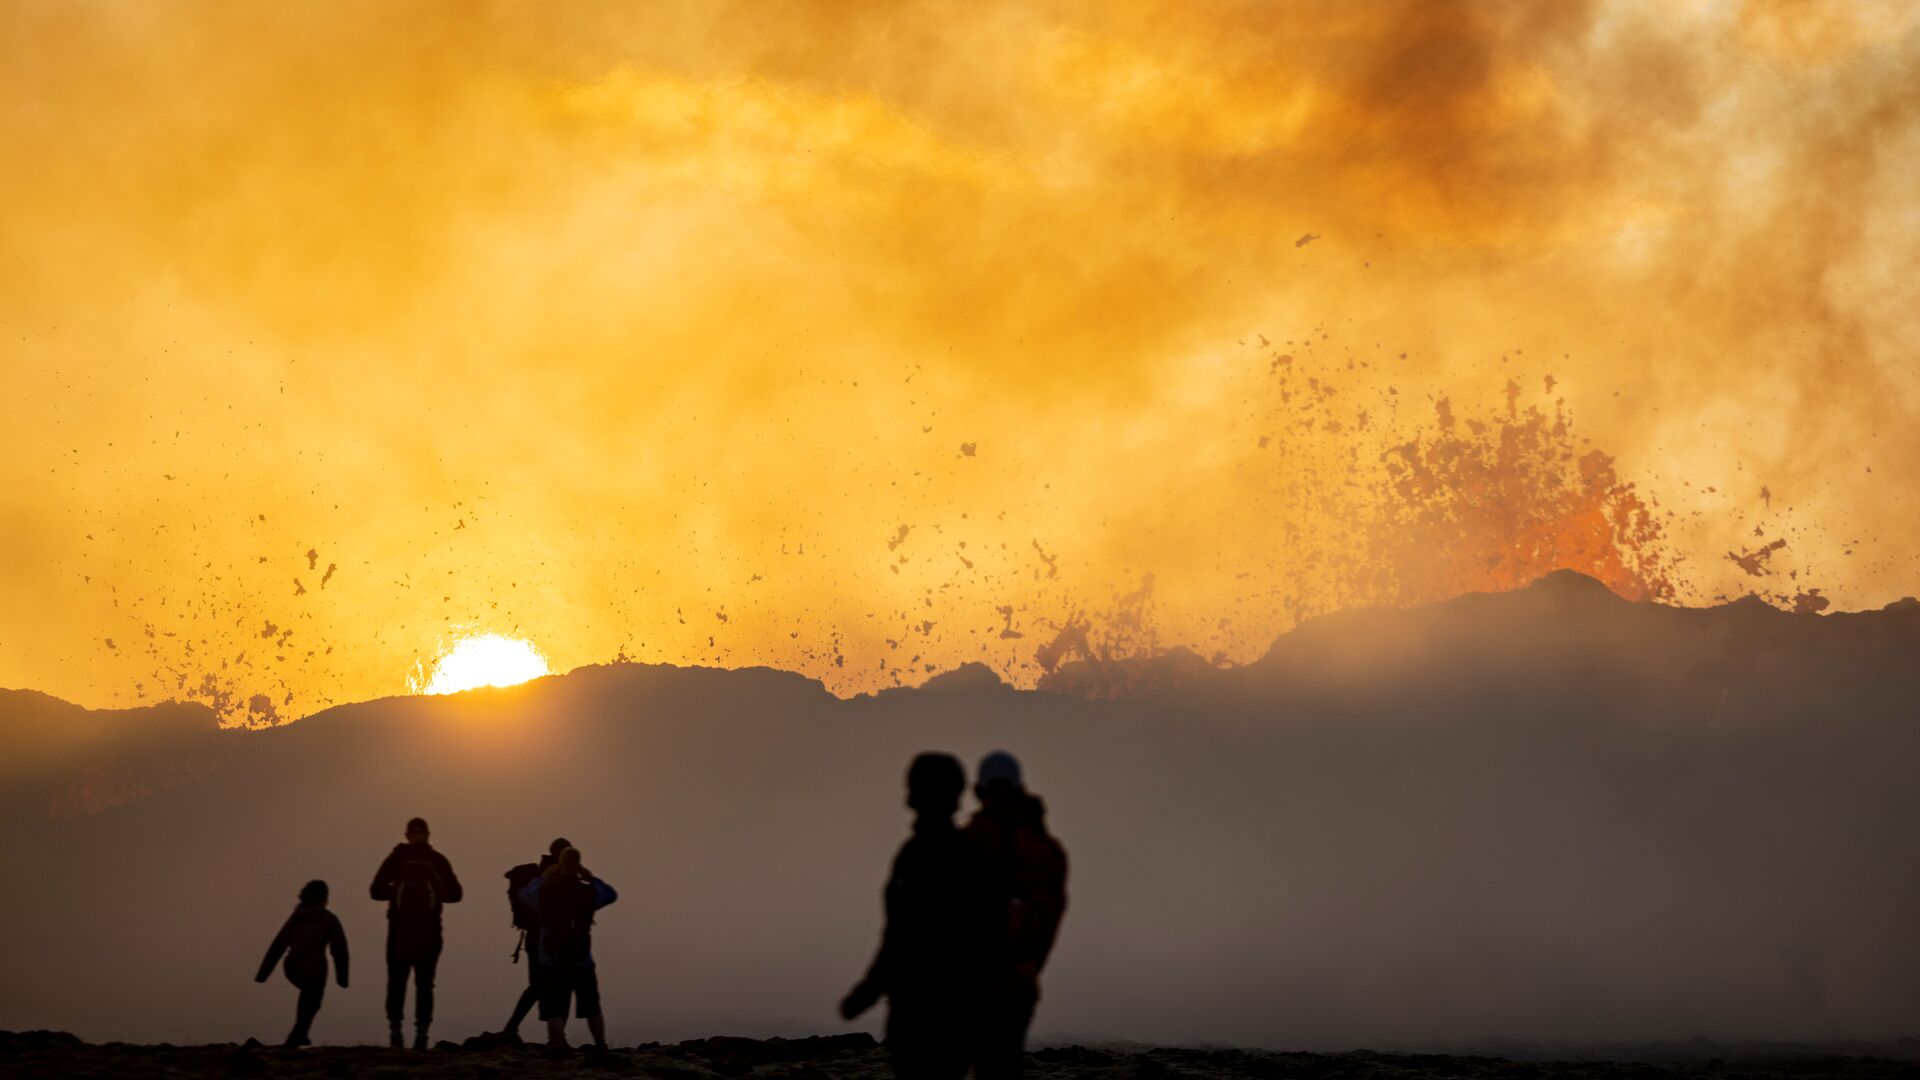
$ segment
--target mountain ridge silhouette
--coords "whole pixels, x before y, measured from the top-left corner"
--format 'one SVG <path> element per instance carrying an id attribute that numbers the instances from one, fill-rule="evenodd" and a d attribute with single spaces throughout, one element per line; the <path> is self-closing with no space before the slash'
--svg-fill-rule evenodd
<path id="1" fill-rule="evenodd" d="M 1209 662 L 1183 644 L 1139 656 L 1064 661 L 1059 670 L 1118 668 L 1148 670 L 1197 662 L 1210 672 L 1242 671 L 1268 665 L 1302 643 L 1363 626 L 1371 631 L 1396 621 L 1416 621 L 1445 613 L 1478 618 L 1492 605 L 1539 602 L 1559 606 L 1561 616 L 1607 608 L 1744 617 L 1762 620 L 1840 621 L 1920 611 L 1920 600 L 1910 595 L 1877 608 L 1854 611 L 1796 612 L 1780 608 L 1752 593 L 1713 605 L 1694 607 L 1623 598 L 1592 575 L 1561 568 L 1513 590 L 1463 593 L 1447 599 L 1407 607 L 1363 606 L 1312 616 L 1277 635 L 1261 656 L 1242 664 Z M 0 741 L 21 738 L 27 726 L 21 718 L 36 711 L 80 712 L 112 722 L 118 716 L 171 710 L 205 717 L 209 724 L 218 724 L 217 715 L 200 701 L 168 699 L 136 706 L 93 708 L 30 688 L 0 688 Z M 986 664 L 973 660 L 929 675 L 921 683 L 858 694 L 853 697 L 900 694 L 919 690 L 962 691 L 1005 688 L 1017 692 L 1048 692 L 1085 697 L 1074 680 L 1044 678 L 1032 691 L 1015 687 Z M 800 679 L 830 694 L 818 678 L 767 665 L 725 667 L 634 661 L 588 664 L 530 681 L 536 683 L 567 678 L 577 672 L 621 667 L 706 672 L 767 672 Z M 395 694 L 334 705 L 280 725 L 299 723 L 337 710 L 419 695 Z M 500 688 L 482 687 L 459 694 L 483 694 Z M 1176 684 L 1194 681 L 1183 675 Z"/>

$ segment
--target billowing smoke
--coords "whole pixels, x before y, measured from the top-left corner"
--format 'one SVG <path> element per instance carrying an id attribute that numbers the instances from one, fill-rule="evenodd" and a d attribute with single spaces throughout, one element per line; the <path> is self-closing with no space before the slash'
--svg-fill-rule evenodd
<path id="1" fill-rule="evenodd" d="M 1575 565 L 1624 593 L 1695 602 L 1754 590 L 1782 605 L 1864 607 L 1913 590 L 1920 311 L 1916 16 L 1902 3 L 1327 4 L 972 4 L 968 6 L 599 7 L 14 5 L 0 19 L 0 133 L 18 165 L 0 178 L 9 219 L 0 271 L 0 611 L 0 680 L 99 703 L 197 696 L 237 721 L 269 722 L 397 689 L 417 661 L 466 630 L 526 636 L 564 667 L 614 657 L 791 667 L 861 691 L 978 659 L 1027 684 L 1069 655 L 1187 646 L 1209 659 L 1245 661 L 1305 613 L 1504 585 Z"/>

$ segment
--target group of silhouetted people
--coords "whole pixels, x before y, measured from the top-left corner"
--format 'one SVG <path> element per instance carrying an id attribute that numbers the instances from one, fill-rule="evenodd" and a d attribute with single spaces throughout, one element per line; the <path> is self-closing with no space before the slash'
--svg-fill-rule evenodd
<path id="1" fill-rule="evenodd" d="M 840 1004 L 842 1016 L 852 1020 L 885 996 L 890 1000 L 885 1038 L 896 1077 L 908 1078 L 961 1077 L 971 1066 L 980 1080 L 1021 1075 L 1025 1040 L 1039 994 L 1038 978 L 1053 945 L 1066 904 L 1064 848 L 1046 831 L 1043 803 L 1025 790 L 1019 762 L 1002 750 L 982 759 L 974 789 L 981 805 L 963 830 L 952 821 L 967 783 L 961 762 L 947 754 L 924 753 L 913 760 L 907 775 L 907 804 L 915 813 L 913 833 L 896 856 L 885 891 L 886 922 L 881 945 L 867 973 Z"/>
<path id="2" fill-rule="evenodd" d="M 586 1020 L 596 1048 L 607 1047 L 591 938 L 594 913 L 617 900 L 617 891 L 581 866 L 580 852 L 563 839 L 556 839 L 538 863 L 520 866 L 506 872 L 516 925 L 525 933 L 521 944 L 529 959 L 529 986 L 523 991 L 503 1032 L 516 1038 L 519 1025 L 536 1003 L 549 1030 L 549 1046 L 564 1047 L 564 1031 L 570 1004 L 576 1017 Z"/>
<path id="3" fill-rule="evenodd" d="M 540 862 L 508 871 L 509 899 L 528 959 L 529 986 L 516 1007 L 507 1030 L 514 1033 L 536 1003 L 549 1028 L 549 1046 L 565 1047 L 565 1025 L 570 1006 L 579 1018 L 587 1020 L 597 1047 L 606 1046 L 591 948 L 593 913 L 617 899 L 617 893 L 582 865 L 580 852 L 559 838 Z M 370 898 L 387 903 L 387 1011 L 390 1047 L 403 1048 L 406 992 L 410 978 L 415 987 L 415 1050 L 427 1049 L 434 1008 L 435 976 L 443 947 L 442 908 L 463 899 L 464 891 L 448 859 L 431 846 L 427 821 L 416 817 L 407 823 L 405 840 L 383 860 L 370 886 Z M 327 953 L 331 952 L 339 987 L 348 986 L 349 953 L 341 923 L 327 908 L 329 888 L 317 879 L 301 889 L 299 904 L 269 948 L 255 979 L 265 982 L 284 952 L 286 976 L 299 990 L 295 1024 L 283 1045 L 294 1047 L 310 1045 L 311 1026 L 322 1004 L 327 976 Z"/>
<path id="4" fill-rule="evenodd" d="M 926 753 L 914 758 L 907 775 L 907 804 L 915 815 L 912 835 L 897 853 L 884 891 L 885 926 L 880 947 L 867 973 L 841 1002 L 840 1012 L 849 1021 L 887 997 L 886 1043 L 896 1077 L 957 1079 L 971 1068 L 981 1080 L 1020 1076 L 1025 1039 L 1039 995 L 1038 977 L 1051 950 L 1066 905 L 1064 848 L 1046 830 L 1042 801 L 1027 792 L 1017 759 L 999 750 L 981 760 L 974 791 L 981 805 L 963 829 L 953 822 L 966 786 L 964 767 L 950 754 Z M 510 905 L 528 963 L 529 981 L 498 1038 L 514 1041 L 527 1015 L 537 1005 L 552 1049 L 565 1049 L 568 1012 L 587 1021 L 596 1048 L 607 1047 L 590 932 L 597 911 L 618 899 L 615 890 L 583 867 L 579 850 L 557 838 L 539 860 L 506 871 Z M 426 820 L 415 817 L 373 878 L 370 897 L 387 904 L 387 1009 L 391 1047 L 402 1049 L 407 982 L 415 983 L 415 1049 L 426 1049 L 433 1016 L 435 975 L 443 944 L 441 908 L 464 897 L 449 860 L 431 846 Z M 264 983 L 284 953 L 286 978 L 299 990 L 295 1024 L 284 1045 L 305 1047 L 324 996 L 330 952 L 339 987 L 349 986 L 348 944 L 338 918 L 328 910 L 328 885 L 314 880 L 301 889 L 298 906 L 273 941 L 255 978 Z"/>

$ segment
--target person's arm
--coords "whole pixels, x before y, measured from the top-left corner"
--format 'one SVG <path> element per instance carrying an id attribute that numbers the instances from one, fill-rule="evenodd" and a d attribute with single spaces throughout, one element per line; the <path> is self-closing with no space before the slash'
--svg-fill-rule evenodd
<path id="1" fill-rule="evenodd" d="M 1041 834 L 1032 871 L 1019 876 L 1025 879 L 1019 882 L 1024 908 L 1015 947 L 1017 962 L 1031 965 L 1033 975 L 1043 966 L 1054 944 L 1067 902 L 1065 885 L 1068 869 L 1065 850 L 1050 836 Z"/>
<path id="2" fill-rule="evenodd" d="M 392 901 L 394 894 L 395 854 L 391 853 L 382 861 L 370 887 L 370 897 L 376 901 Z"/>
<path id="3" fill-rule="evenodd" d="M 439 897 L 443 903 L 457 903 L 463 899 L 463 889 L 452 868 L 449 860 L 442 854 L 436 852 L 438 869 L 443 879 Z"/>
<path id="4" fill-rule="evenodd" d="M 614 903 L 618 898 L 618 893 L 609 885 L 597 877 L 591 879 L 595 894 L 595 906 L 596 910 Z"/>
<path id="5" fill-rule="evenodd" d="M 290 934 L 294 920 L 291 915 L 271 944 L 256 975 L 256 982 L 266 982 L 288 947 Z"/>
<path id="6" fill-rule="evenodd" d="M 904 905 L 905 886 L 902 879 L 902 864 L 909 851 L 904 847 L 897 858 L 883 895 L 884 924 L 881 944 L 865 975 L 839 1004 L 843 1019 L 852 1020 L 872 1007 L 892 986 L 899 951 L 896 916 Z"/>
<path id="7" fill-rule="evenodd" d="M 349 954 L 347 941 L 341 921 L 335 915 L 331 919 L 329 947 L 334 961 L 337 985 L 344 990 L 349 984 Z"/>

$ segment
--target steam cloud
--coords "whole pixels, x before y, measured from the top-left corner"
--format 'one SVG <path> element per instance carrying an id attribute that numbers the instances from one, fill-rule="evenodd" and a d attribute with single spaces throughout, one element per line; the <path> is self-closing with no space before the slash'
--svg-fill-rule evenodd
<path id="1" fill-rule="evenodd" d="M 1247 660 L 1304 613 L 1519 582 L 1573 564 L 1626 593 L 1700 602 L 1756 589 L 1782 605 L 1873 606 L 1912 589 L 1920 543 L 1907 525 L 1920 472 L 1920 208 L 1909 180 L 1920 167 L 1920 29 L 1909 5 L 1584 3 L 1447 7 L 1412 2 L 928 8 L 720 5 L 697 10 L 349 5 L 140 9 L 108 4 L 14 5 L 0 44 L 0 133 L 20 163 L 0 180 L 10 219 L 0 275 L 0 610 L 0 679 L 100 704 L 196 696 L 239 721 L 388 693 L 460 626 L 531 637 L 562 667 L 612 657 L 788 666 L 861 691 L 979 659 L 1025 684 L 1046 674 L 1037 652 L 1190 646 L 1208 658 Z M 1755 577 L 1738 560 L 1784 539 Z M 1394 484 L 1441 484 L 1409 502 Z"/>

